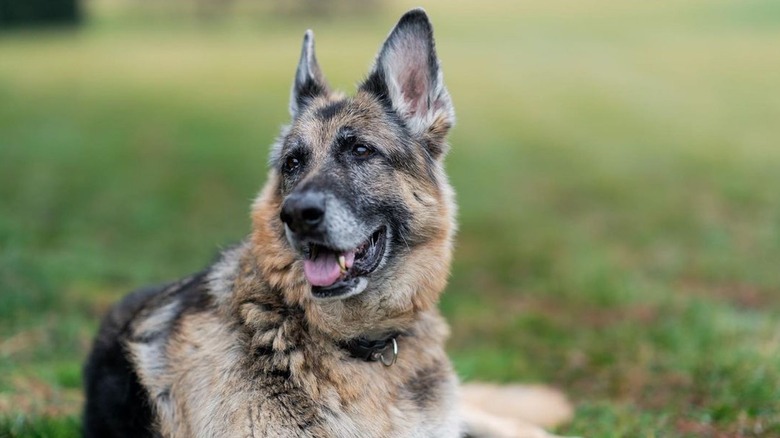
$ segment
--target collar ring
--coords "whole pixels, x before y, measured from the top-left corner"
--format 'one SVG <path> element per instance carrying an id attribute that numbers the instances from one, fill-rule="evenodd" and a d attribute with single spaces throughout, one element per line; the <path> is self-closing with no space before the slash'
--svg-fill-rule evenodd
<path id="1" fill-rule="evenodd" d="M 390 350 L 390 345 L 386 346 L 381 352 L 378 352 L 378 358 L 384 366 L 389 367 L 395 364 L 397 360 L 398 354 L 398 346 L 397 342 L 395 338 L 391 338 L 392 345 L 392 349 L 389 353 L 389 358 L 388 355 L 388 350 Z"/>

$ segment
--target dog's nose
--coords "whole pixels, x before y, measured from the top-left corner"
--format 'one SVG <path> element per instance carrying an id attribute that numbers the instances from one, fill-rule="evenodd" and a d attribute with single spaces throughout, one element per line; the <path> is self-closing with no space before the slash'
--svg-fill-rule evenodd
<path id="1" fill-rule="evenodd" d="M 280 218 L 295 233 L 314 231 L 322 222 L 325 214 L 325 194 L 318 192 L 307 191 L 302 193 L 294 193 L 288 196 L 281 209 Z"/>

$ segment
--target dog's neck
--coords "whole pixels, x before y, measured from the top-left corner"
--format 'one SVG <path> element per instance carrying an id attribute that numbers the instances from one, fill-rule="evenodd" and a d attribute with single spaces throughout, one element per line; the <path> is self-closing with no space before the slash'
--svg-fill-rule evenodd
<path id="1" fill-rule="evenodd" d="M 238 325 L 253 349 L 262 350 L 269 349 L 286 350 L 313 338 L 344 350 L 344 346 L 362 340 L 369 342 L 386 341 L 395 337 L 401 348 L 414 337 L 425 343 L 443 344 L 447 334 L 446 326 L 435 308 L 422 311 L 411 306 L 405 311 L 392 314 L 390 310 L 373 307 L 368 302 L 353 298 L 347 300 L 321 302 L 313 298 L 290 303 L 288 294 L 272 281 L 297 278 L 289 272 L 278 271 L 271 275 L 262 271 L 254 246 L 248 241 L 240 246 L 226 253 L 221 262 L 216 265 L 211 276 L 212 288 L 223 304 L 223 308 L 237 319 Z M 288 287 L 308 287 L 300 274 L 301 280 L 290 282 Z"/>

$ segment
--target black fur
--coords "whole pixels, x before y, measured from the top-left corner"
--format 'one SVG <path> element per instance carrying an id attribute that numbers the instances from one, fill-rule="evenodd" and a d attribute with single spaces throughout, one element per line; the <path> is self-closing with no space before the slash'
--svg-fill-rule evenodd
<path id="1" fill-rule="evenodd" d="M 316 97 L 325 94 L 327 90 L 326 86 L 311 78 L 307 78 L 307 80 L 302 83 L 296 84 L 296 95 L 295 93 L 296 104 L 299 112 L 308 105 L 308 103 Z"/>
<path id="2" fill-rule="evenodd" d="M 326 105 L 322 107 L 317 110 L 317 115 L 326 122 L 332 119 L 342 111 L 346 107 L 347 103 L 345 100 L 340 100 L 342 101 L 333 102 Z"/>
<path id="3" fill-rule="evenodd" d="M 190 278 L 177 283 L 141 289 L 129 295 L 111 309 L 103 320 L 84 370 L 86 401 L 84 413 L 84 437 L 89 438 L 135 438 L 158 437 L 152 432 L 154 415 L 149 398 L 141 384 L 125 349 L 125 342 L 152 342 L 167 335 L 172 326 L 163 331 L 154 333 L 142 339 L 130 339 L 130 323 L 148 308 L 157 308 L 164 302 L 175 300 L 179 301 L 179 310 L 171 323 L 176 324 L 183 314 L 204 311 L 214 304 L 205 289 L 207 270 Z"/>
<path id="4" fill-rule="evenodd" d="M 400 119 L 394 109 L 392 103 L 384 74 L 381 69 L 375 69 L 366 79 L 361 86 L 360 90 L 370 93 L 381 103 L 386 112 L 396 115 L 396 119 L 400 120 Z"/>
<path id="5" fill-rule="evenodd" d="M 102 321 L 100 330 L 84 370 L 86 399 L 84 414 L 84 434 L 85 438 L 156 437 L 152 430 L 153 414 L 150 402 L 127 356 L 123 341 L 127 336 L 129 323 L 148 302 L 165 289 L 161 286 L 142 289 L 128 296 L 115 306 Z"/>

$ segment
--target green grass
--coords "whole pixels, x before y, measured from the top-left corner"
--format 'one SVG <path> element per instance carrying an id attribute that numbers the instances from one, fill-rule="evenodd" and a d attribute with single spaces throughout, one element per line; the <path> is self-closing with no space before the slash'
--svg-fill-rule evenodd
<path id="1" fill-rule="evenodd" d="M 549 383 L 566 391 L 577 405 L 575 420 L 557 432 L 595 437 L 780 436 L 780 128 L 780 8 L 770 0 L 643 3 L 611 2 L 475 2 L 439 0 L 425 4 L 436 25 L 439 52 L 458 115 L 447 166 L 459 196 L 461 225 L 451 284 L 441 303 L 454 332 L 448 349 L 464 379 Z M 81 31 L 0 33 L 0 436 L 67 437 L 79 433 L 81 367 L 100 317 L 110 303 L 135 286 L 178 277 L 204 266 L 219 249 L 249 232 L 248 205 L 265 178 L 267 148 L 287 117 L 286 102 L 303 30 L 310 25 L 317 31 L 319 59 L 332 84 L 348 91 L 365 72 L 385 33 L 407 5 L 394 3 L 373 18 L 316 20 L 231 18 L 206 25 L 191 21 L 149 20 L 99 1 L 91 20 Z"/>

